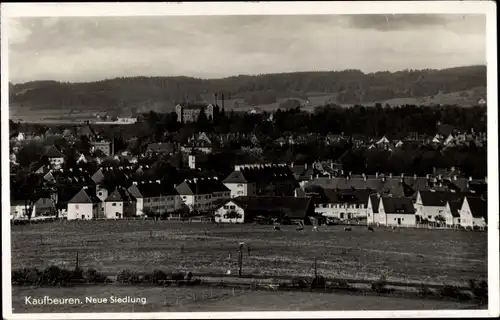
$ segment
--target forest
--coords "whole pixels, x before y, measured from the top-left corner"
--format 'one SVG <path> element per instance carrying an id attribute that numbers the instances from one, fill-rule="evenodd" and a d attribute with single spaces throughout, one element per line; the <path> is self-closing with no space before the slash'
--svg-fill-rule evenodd
<path id="1" fill-rule="evenodd" d="M 188 101 L 204 101 L 213 102 L 215 93 L 227 100 L 240 99 L 249 106 L 273 103 L 282 98 L 296 98 L 307 99 L 310 95 L 333 94 L 337 104 L 351 104 L 382 101 L 396 98 L 429 97 L 442 93 L 458 92 L 486 87 L 486 66 L 469 66 L 438 70 L 431 69 L 419 70 L 406 70 L 395 72 L 364 73 L 358 70 L 331 71 L 325 72 L 304 72 L 255 75 L 243 75 L 219 79 L 200 79 L 188 77 L 135 77 L 117 78 L 85 83 L 64 83 L 53 81 L 38 81 L 19 84 L 10 84 L 9 92 L 11 105 L 21 108 L 41 109 L 46 108 L 65 110 L 72 108 L 107 111 L 112 110 L 129 110 L 136 107 L 142 110 L 150 110 L 154 106 L 156 110 L 171 111 L 177 102 Z"/>

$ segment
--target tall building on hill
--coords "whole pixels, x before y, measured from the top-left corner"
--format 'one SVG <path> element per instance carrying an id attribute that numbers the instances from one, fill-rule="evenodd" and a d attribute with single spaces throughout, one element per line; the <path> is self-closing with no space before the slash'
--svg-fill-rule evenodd
<path id="1" fill-rule="evenodd" d="M 204 104 L 178 104 L 175 108 L 177 115 L 177 121 L 182 123 L 193 122 L 197 121 L 199 114 L 203 109 L 208 119 L 213 119 L 214 110 L 214 106 L 211 104 L 206 105 Z"/>

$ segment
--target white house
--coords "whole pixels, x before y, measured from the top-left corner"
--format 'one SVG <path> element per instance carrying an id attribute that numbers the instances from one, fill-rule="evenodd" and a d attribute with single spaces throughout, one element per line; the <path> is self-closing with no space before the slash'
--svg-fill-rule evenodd
<path id="1" fill-rule="evenodd" d="M 263 218 L 274 219 L 285 219 L 298 224 L 316 224 L 319 217 L 315 213 L 312 198 L 308 197 L 279 196 L 259 196 L 253 197 L 244 196 L 228 199 L 215 208 L 215 221 L 222 223 L 243 223 L 249 221 L 255 221 Z"/>
<path id="2" fill-rule="evenodd" d="M 17 135 L 16 139 L 17 141 L 21 141 L 25 140 L 25 134 L 22 132 L 21 132 Z"/>
<path id="3" fill-rule="evenodd" d="M 179 195 L 174 187 L 168 188 L 160 183 L 160 181 L 149 181 L 144 182 L 141 181 L 137 182 L 133 182 L 133 184 L 128 190 L 131 195 L 136 199 L 136 216 L 143 216 L 149 212 L 157 214 L 170 213 L 182 208 L 182 202 Z"/>
<path id="4" fill-rule="evenodd" d="M 87 220 L 103 218 L 104 214 L 102 204 L 100 199 L 95 195 L 95 191 L 90 188 L 85 186 L 68 202 L 67 207 L 67 220 Z"/>
<path id="5" fill-rule="evenodd" d="M 245 210 L 243 205 L 233 199 L 231 199 L 218 207 L 215 211 L 215 222 L 222 223 L 244 223 L 245 219 Z"/>
<path id="6" fill-rule="evenodd" d="M 443 219 L 447 226 L 456 225 L 458 217 L 458 213 L 450 203 L 459 202 L 461 203 L 467 195 L 472 195 L 472 193 L 466 192 L 435 191 L 429 191 L 418 191 L 415 203 L 416 214 L 419 221 L 426 220 L 430 222 L 436 222 L 440 219 Z"/>
<path id="7" fill-rule="evenodd" d="M 20 220 L 27 219 L 26 209 L 25 202 L 22 200 L 11 200 L 10 203 L 10 219 L 13 220 Z M 31 215 L 31 217 L 35 217 L 36 206 L 34 205 L 33 204 Z"/>
<path id="8" fill-rule="evenodd" d="M 469 228 L 478 227 L 483 228 L 487 226 L 487 202 L 485 198 L 479 197 L 465 197 L 460 210 L 460 224 L 462 227 Z"/>
<path id="9" fill-rule="evenodd" d="M 121 187 L 117 187 L 114 191 L 110 193 L 104 202 L 104 217 L 107 219 L 120 219 L 126 217 L 132 217 L 136 216 L 136 201 L 134 197 L 125 189 Z"/>
<path id="10" fill-rule="evenodd" d="M 326 217 L 335 218 L 342 220 L 347 220 L 355 218 L 367 218 L 367 211 L 369 195 L 369 190 L 350 190 L 336 191 L 332 189 L 324 189 L 325 200 L 315 203 L 315 212 L 318 214 Z"/>
<path id="11" fill-rule="evenodd" d="M 414 206 L 411 198 L 386 196 L 380 197 L 378 194 L 370 196 L 370 202 L 369 206 L 370 211 L 368 214 L 368 224 L 384 225 L 389 226 L 400 226 L 411 227 L 416 226 L 416 218 Z"/>
<path id="12" fill-rule="evenodd" d="M 222 201 L 230 198 L 230 190 L 216 177 L 211 178 L 195 178 L 191 180 L 186 180 L 177 186 L 176 189 L 184 205 L 185 205 L 192 211 L 208 211 L 213 209 Z"/>
<path id="13" fill-rule="evenodd" d="M 224 185 L 230 190 L 230 195 L 232 199 L 239 196 L 255 196 L 257 189 L 256 182 L 251 179 L 250 177 L 247 179 L 242 171 L 238 170 L 234 170 L 228 177 L 223 180 Z"/>
<path id="14" fill-rule="evenodd" d="M 48 159 L 50 164 L 53 169 L 60 169 L 62 166 L 64 162 L 64 156 L 59 149 L 58 149 L 54 146 L 50 146 L 45 155 Z"/>

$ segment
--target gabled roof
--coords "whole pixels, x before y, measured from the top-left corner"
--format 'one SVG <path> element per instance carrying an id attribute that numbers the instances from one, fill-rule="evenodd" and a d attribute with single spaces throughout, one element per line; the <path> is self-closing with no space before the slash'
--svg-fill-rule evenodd
<path id="1" fill-rule="evenodd" d="M 216 192 L 226 192 L 231 191 L 219 180 L 214 178 L 208 179 L 210 178 L 197 178 L 199 179 L 187 180 L 184 181 L 176 187 L 177 192 L 181 195 L 189 195 L 204 194 L 208 194 Z"/>
<path id="2" fill-rule="evenodd" d="M 487 214 L 488 210 L 487 205 L 487 201 L 484 199 L 480 197 L 466 197 L 470 209 L 473 217 L 476 218 L 484 218 L 487 222 Z"/>
<path id="3" fill-rule="evenodd" d="M 460 192 L 438 191 L 420 191 L 420 195 L 424 206 L 446 206 L 446 202 L 462 201 L 467 196 L 473 196 L 473 194 L 468 192 Z"/>
<path id="4" fill-rule="evenodd" d="M 139 182 L 131 185 L 128 189 L 129 193 L 136 198 L 145 198 L 165 196 L 173 195 L 177 194 L 177 190 L 172 186 L 168 187 L 163 184 L 155 182 L 147 183 L 143 183 Z"/>
<path id="5" fill-rule="evenodd" d="M 268 196 L 258 197 L 243 196 L 234 198 L 225 202 L 232 201 L 249 213 L 255 213 L 253 214 L 263 215 L 283 212 L 286 217 L 291 218 L 305 218 L 312 203 L 312 198 L 302 198 L 289 196 L 273 197 Z"/>
<path id="6" fill-rule="evenodd" d="M 241 171 L 233 171 L 230 175 L 223 180 L 223 183 L 248 183 L 248 182 L 245 177 Z"/>
<path id="7" fill-rule="evenodd" d="M 415 209 L 412 201 L 410 198 L 402 197 L 381 197 L 385 213 L 394 214 L 415 214 Z"/>
<path id="8" fill-rule="evenodd" d="M 86 188 L 84 187 L 67 203 L 81 204 L 94 203 L 100 203 L 101 201 L 95 194 L 94 190 L 92 189 Z"/>
<path id="9" fill-rule="evenodd" d="M 352 190 L 336 191 L 332 189 L 324 189 L 324 193 L 329 203 L 343 203 L 358 204 L 362 204 L 367 205 L 370 194 L 368 190 Z"/>
<path id="10" fill-rule="evenodd" d="M 462 200 L 458 200 L 450 201 L 449 204 L 450 210 L 453 217 L 460 217 L 460 215 L 459 210 L 461 209 L 463 201 L 463 198 Z"/>
<path id="11" fill-rule="evenodd" d="M 369 196 L 369 200 L 370 199 L 372 205 L 372 209 L 373 213 L 378 213 L 379 211 L 380 198 L 379 195 L 375 194 L 373 194 Z"/>
<path id="12" fill-rule="evenodd" d="M 177 105 L 183 108 L 182 109 L 190 110 L 197 109 L 206 108 L 212 104 L 196 103 L 181 103 Z"/>
<path id="13" fill-rule="evenodd" d="M 53 145 L 49 147 L 46 152 L 45 155 L 50 158 L 57 158 L 64 157 L 64 156 L 58 148 Z"/>
<path id="14" fill-rule="evenodd" d="M 105 200 L 105 202 L 124 202 L 135 201 L 135 198 L 125 189 L 121 187 L 117 187 L 112 193 L 108 195 L 108 196 Z"/>

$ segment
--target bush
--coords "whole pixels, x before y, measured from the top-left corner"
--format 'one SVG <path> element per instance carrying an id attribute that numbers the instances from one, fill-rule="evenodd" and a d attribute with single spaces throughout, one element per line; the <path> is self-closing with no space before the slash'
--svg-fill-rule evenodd
<path id="1" fill-rule="evenodd" d="M 29 268 L 25 268 L 23 269 L 17 270 L 13 270 L 11 274 L 11 276 L 12 284 L 17 285 L 33 285 L 38 284 L 41 273 L 35 268 L 27 269 Z"/>
<path id="2" fill-rule="evenodd" d="M 104 275 L 103 274 L 98 272 L 94 269 L 93 268 L 89 268 L 84 274 L 84 277 L 88 283 L 104 283 L 109 282 L 109 279 Z"/>
<path id="3" fill-rule="evenodd" d="M 64 269 L 62 269 L 56 266 L 49 266 L 42 272 L 38 279 L 38 285 L 42 286 L 46 286 L 65 285 L 75 279 L 75 276 L 80 276 L 79 272 L 74 272 L 80 270 L 71 271 Z M 78 278 L 82 280 L 82 277 Z"/>
<path id="4" fill-rule="evenodd" d="M 441 288 L 440 288 L 438 292 L 439 292 L 440 296 L 444 297 L 459 298 L 461 294 L 461 293 L 458 287 L 453 286 L 449 285 L 447 285 Z"/>
<path id="5" fill-rule="evenodd" d="M 300 288 L 307 288 L 309 287 L 308 282 L 306 279 L 302 278 L 293 278 L 292 283 L 293 287 Z"/>
<path id="6" fill-rule="evenodd" d="M 430 296 L 434 295 L 433 291 L 429 288 L 424 285 L 423 285 L 418 289 L 419 295 L 424 296 Z"/>
<path id="7" fill-rule="evenodd" d="M 351 288 L 347 281 L 345 280 L 334 280 L 333 282 L 332 280 L 331 286 L 334 288 L 344 289 L 348 289 Z"/>
<path id="8" fill-rule="evenodd" d="M 120 272 L 117 277 L 117 282 L 122 283 L 131 284 L 135 284 L 140 282 L 139 276 L 135 273 L 128 270 L 124 270 Z"/>
<path id="9" fill-rule="evenodd" d="M 471 287 L 473 295 L 477 298 L 481 300 L 487 300 L 488 298 L 488 285 L 486 281 L 482 280 L 477 286 L 475 282 L 473 287 Z"/>
<path id="10" fill-rule="evenodd" d="M 186 275 L 182 272 L 175 272 L 171 274 L 170 279 L 173 280 L 177 281 L 184 280 L 185 276 Z"/>
<path id="11" fill-rule="evenodd" d="M 379 279 L 373 282 L 372 283 L 371 287 L 373 291 L 378 292 L 382 292 L 384 293 L 388 291 L 386 287 L 387 286 L 387 282 L 385 276 L 381 276 Z"/>
<path id="12" fill-rule="evenodd" d="M 311 284 L 311 287 L 324 287 L 326 283 L 326 281 L 324 277 L 323 276 L 319 276 L 314 278 Z"/>

